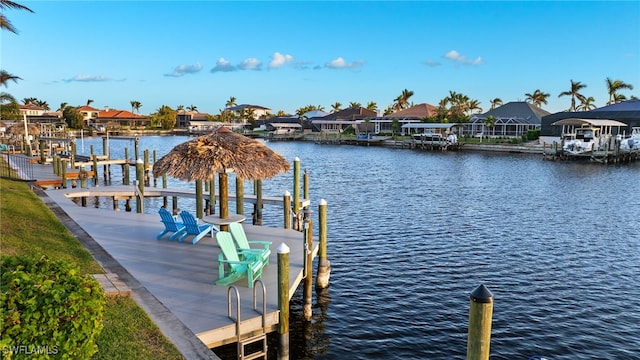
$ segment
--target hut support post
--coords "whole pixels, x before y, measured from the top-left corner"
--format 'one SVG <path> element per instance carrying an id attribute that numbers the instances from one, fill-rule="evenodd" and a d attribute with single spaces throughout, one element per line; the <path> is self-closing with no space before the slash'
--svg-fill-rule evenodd
<path id="1" fill-rule="evenodd" d="M 156 150 L 153 150 L 153 163 L 155 164 L 157 160 L 157 154 Z M 153 179 L 154 181 L 154 187 L 157 187 L 157 178 L 154 173 Z"/>
<path id="2" fill-rule="evenodd" d="M 329 286 L 330 270 L 330 262 L 327 258 L 327 203 L 323 198 L 318 206 L 319 216 L 319 256 L 317 273 L 316 284 L 316 291 L 324 289 Z"/>
<path id="3" fill-rule="evenodd" d="M 220 218 L 225 219 L 229 217 L 228 210 L 228 174 L 224 171 L 219 173 L 219 185 L 220 203 L 219 208 L 220 206 Z M 223 231 L 228 231 L 228 225 L 221 225 L 220 228 Z"/>
<path id="4" fill-rule="evenodd" d="M 216 197 L 215 192 L 215 179 L 213 176 L 209 181 L 209 209 L 210 214 L 215 214 Z"/>
<path id="5" fill-rule="evenodd" d="M 136 162 L 136 173 L 137 183 L 136 185 L 138 188 L 136 199 L 136 209 L 137 213 L 143 213 L 144 209 L 144 175 L 143 162 L 140 158 Z"/>
<path id="6" fill-rule="evenodd" d="M 491 331 L 493 300 L 493 295 L 485 286 L 481 284 L 472 291 L 470 295 L 470 308 L 468 333 L 467 354 L 466 360 L 489 360 Z"/>
<path id="7" fill-rule="evenodd" d="M 297 156 L 294 160 L 293 171 L 293 210 L 294 222 L 293 229 L 296 230 L 301 231 L 301 224 L 299 211 L 300 197 L 300 160 Z"/>
<path id="8" fill-rule="evenodd" d="M 306 217 L 304 224 L 304 236 L 305 240 L 304 253 L 305 262 L 304 263 L 304 278 L 303 301 L 303 315 L 306 321 L 310 321 L 312 317 L 312 283 L 313 285 L 312 273 L 313 257 L 312 253 L 313 245 L 312 241 L 313 227 L 313 223 L 311 217 Z"/>
<path id="9" fill-rule="evenodd" d="M 236 176 L 236 214 L 239 214 L 243 215 L 244 213 L 244 180 Z"/>
<path id="10" fill-rule="evenodd" d="M 196 185 L 196 216 L 198 219 L 202 219 L 204 210 L 203 205 L 203 181 L 201 180 L 196 180 L 195 187 Z"/>
<path id="11" fill-rule="evenodd" d="M 253 221 L 253 225 L 262 225 L 262 210 L 263 206 L 262 191 L 262 180 L 257 179 L 254 183 L 256 198 L 256 202 L 254 206 Z"/>
<path id="12" fill-rule="evenodd" d="M 177 196 L 172 196 L 172 214 L 174 215 L 178 215 L 179 211 L 178 204 L 178 200 Z"/>
<path id="13" fill-rule="evenodd" d="M 278 332 L 279 336 L 278 359 L 281 360 L 289 360 L 289 257 L 290 249 L 286 244 L 282 243 L 277 248 L 278 274 L 278 303 L 279 313 Z"/>
<path id="14" fill-rule="evenodd" d="M 284 228 L 286 229 L 290 229 L 291 227 L 291 197 L 290 192 L 286 191 L 283 197 L 284 223 Z"/>

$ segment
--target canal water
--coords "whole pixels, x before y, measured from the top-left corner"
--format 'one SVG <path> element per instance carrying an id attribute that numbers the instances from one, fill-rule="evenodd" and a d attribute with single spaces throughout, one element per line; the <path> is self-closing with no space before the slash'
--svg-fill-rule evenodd
<path id="1" fill-rule="evenodd" d="M 377 147 L 319 145 L 305 142 L 268 142 L 268 146 L 291 161 L 298 156 L 303 169 L 309 169 L 312 217 L 317 224 L 317 203 L 324 198 L 328 205 L 328 256 L 331 263 L 331 285 L 326 294 L 314 297 L 314 318 L 310 324 L 299 319 L 303 307 L 298 293 L 293 301 L 294 319 L 291 326 L 291 359 L 465 359 L 470 291 L 483 283 L 494 295 L 491 359 L 640 359 L 640 164 L 613 165 L 544 161 L 539 155 L 456 152 L 435 152 Z M 142 137 L 140 149 L 157 150 L 158 158 L 188 137 Z M 264 181 L 264 195 L 279 196 L 292 189 L 292 172 Z M 112 158 L 122 158 L 125 145 L 133 155 L 133 142 L 110 140 Z M 281 215 L 264 208 L 264 225 L 281 226 Z M 92 143 L 99 154 L 102 150 L 101 139 L 83 139 L 85 154 Z M 169 187 L 194 185 L 174 181 Z M 146 206 L 147 211 L 156 211 L 158 206 Z M 270 358 L 276 358 L 272 345 Z"/>

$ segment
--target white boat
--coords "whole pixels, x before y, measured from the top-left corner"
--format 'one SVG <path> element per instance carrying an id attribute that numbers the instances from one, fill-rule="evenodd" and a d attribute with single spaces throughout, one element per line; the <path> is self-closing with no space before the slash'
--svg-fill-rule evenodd
<path id="1" fill-rule="evenodd" d="M 569 133 L 563 135 L 563 151 L 576 155 L 591 152 L 600 148 L 601 140 L 600 128 L 591 127 L 575 128 L 575 132 Z"/>
<path id="2" fill-rule="evenodd" d="M 619 139 L 620 141 L 620 145 L 619 149 L 622 151 L 628 151 L 626 152 L 636 151 L 640 151 L 640 129 L 634 129 L 633 133 L 628 137 Z"/>
<path id="3" fill-rule="evenodd" d="M 445 143 L 445 139 L 442 134 L 430 132 L 422 132 L 424 133 L 414 134 L 412 135 L 413 139 L 422 143 L 431 144 L 438 144 Z"/>

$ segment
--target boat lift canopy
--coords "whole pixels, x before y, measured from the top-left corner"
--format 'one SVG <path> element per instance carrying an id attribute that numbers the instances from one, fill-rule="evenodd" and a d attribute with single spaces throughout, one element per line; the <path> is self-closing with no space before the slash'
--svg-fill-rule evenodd
<path id="1" fill-rule="evenodd" d="M 553 123 L 552 125 L 563 126 L 567 125 L 572 126 L 581 126 L 586 124 L 598 127 L 610 126 L 625 127 L 628 125 L 626 124 L 615 120 L 605 119 L 591 119 L 571 118 L 564 119 Z"/>

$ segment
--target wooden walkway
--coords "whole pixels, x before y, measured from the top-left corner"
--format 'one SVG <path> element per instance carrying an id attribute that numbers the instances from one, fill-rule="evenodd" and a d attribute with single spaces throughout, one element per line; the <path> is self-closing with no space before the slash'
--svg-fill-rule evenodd
<path id="1" fill-rule="evenodd" d="M 228 315 L 228 288 L 214 285 L 218 275 L 218 255 L 220 251 L 214 239 L 207 236 L 197 243 L 169 241 L 167 235 L 158 241 L 155 236 L 164 229 L 158 214 L 143 214 L 78 206 L 69 198 L 80 196 L 113 196 L 132 193 L 133 186 L 44 190 L 46 197 L 42 199 L 52 208 L 59 209 L 67 215 L 107 253 L 143 287 L 203 343 L 210 348 L 236 342 L 236 324 Z M 277 247 L 284 242 L 290 249 L 290 297 L 294 294 L 302 280 L 304 256 L 304 236 L 302 232 L 292 230 L 243 224 L 248 240 L 263 240 L 272 241 L 270 263 L 263 272 L 262 280 L 266 288 L 266 323 L 268 332 L 276 331 L 278 322 L 277 263 Z M 241 314 L 241 332 L 245 335 L 254 333 L 262 329 L 262 290 L 257 286 L 257 312 L 253 308 L 253 289 L 249 289 L 245 280 L 234 284 L 239 289 Z M 189 190 L 145 188 L 147 195 L 188 197 L 194 196 Z M 33 164 L 32 180 L 49 180 L 57 178 L 53 173 L 50 165 Z M 127 284 L 132 290 L 132 296 L 147 312 L 154 307 L 140 302 L 135 284 Z M 232 317 L 236 318 L 235 296 L 232 296 Z M 155 321 L 167 316 L 162 314 L 148 314 Z M 313 256 L 317 256 L 318 246 L 314 243 Z M 108 273 L 108 264 L 100 263 Z"/>

